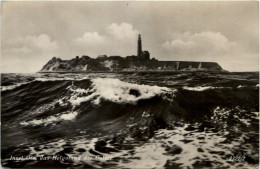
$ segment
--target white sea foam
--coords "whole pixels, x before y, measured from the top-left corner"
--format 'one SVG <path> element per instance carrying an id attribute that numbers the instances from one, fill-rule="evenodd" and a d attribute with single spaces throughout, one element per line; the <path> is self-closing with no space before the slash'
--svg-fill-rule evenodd
<path id="1" fill-rule="evenodd" d="M 254 115 L 253 118 L 259 120 L 259 112 L 250 112 Z"/>
<path id="2" fill-rule="evenodd" d="M 193 91 L 202 91 L 214 89 L 219 89 L 228 88 L 232 88 L 230 87 L 220 87 L 206 86 L 200 86 L 192 87 L 184 86 L 183 89 Z M 236 87 L 239 88 L 243 88 L 247 86 L 240 85 Z M 256 87 L 259 87 L 259 84 L 257 84 Z"/>
<path id="3" fill-rule="evenodd" d="M 14 85 L 6 86 L 1 86 L 1 91 L 7 91 L 12 90 L 25 84 L 31 83 L 29 82 L 24 82 L 22 83 L 18 83 Z"/>
<path id="4" fill-rule="evenodd" d="M 142 117 L 150 117 L 150 114 L 144 111 L 142 115 Z"/>
<path id="5" fill-rule="evenodd" d="M 183 89 L 193 91 L 203 91 L 211 89 L 215 89 L 217 87 L 208 86 L 204 86 L 190 87 L 185 86 L 184 88 L 183 86 Z"/>
<path id="6" fill-rule="evenodd" d="M 230 164 L 226 161 L 230 158 L 225 156 L 232 154 L 232 149 L 237 146 L 240 146 L 242 140 L 235 140 L 229 144 L 222 143 L 226 138 L 222 135 L 209 131 L 205 132 L 187 131 L 184 129 L 189 125 L 185 125 L 182 127 L 178 127 L 176 126 L 174 130 L 170 130 L 162 129 L 156 131 L 155 136 L 141 146 L 135 147 L 133 155 L 126 154 L 123 158 L 130 159 L 130 162 L 124 163 L 118 165 L 124 168 L 134 168 L 137 166 L 140 168 L 163 168 L 168 160 L 172 160 L 176 164 L 180 164 L 180 168 L 194 168 L 194 164 L 199 161 L 212 161 L 212 168 L 219 168 L 220 166 L 229 168 Z M 166 147 L 172 148 L 179 147 L 183 150 L 181 152 L 171 155 L 166 154 L 172 151 L 166 151 Z M 246 163 L 243 163 L 243 168 L 248 168 L 253 167 Z M 236 163 L 232 166 L 238 167 L 240 163 Z M 184 142 L 184 140 L 188 140 L 191 142 Z M 200 147 L 201 151 L 198 151 Z"/>
<path id="7" fill-rule="evenodd" d="M 36 120 L 32 120 L 27 122 L 26 121 L 20 122 L 20 125 L 28 126 L 29 125 L 35 126 L 39 125 L 43 125 L 45 126 L 53 123 L 56 122 L 63 120 L 71 120 L 75 119 L 75 117 L 79 114 L 76 112 L 69 112 L 71 113 L 64 114 L 57 116 L 49 116 L 48 118 Z"/>
<path id="8" fill-rule="evenodd" d="M 134 84 L 121 81 L 119 79 L 103 78 L 95 78 L 97 79 L 92 79 L 93 84 L 91 89 L 85 91 L 91 93 L 87 96 L 79 97 L 79 93 L 73 93 L 75 94 L 71 97 L 70 102 L 74 105 L 78 105 L 84 102 L 96 99 L 92 102 L 97 104 L 99 103 L 101 98 L 107 100 L 118 103 L 135 103 L 139 100 L 144 99 L 148 99 L 157 95 L 158 95 L 169 92 L 174 92 L 168 88 L 155 86 L 143 85 Z M 134 90 L 140 94 L 136 96 L 131 94 L 130 94 L 130 90 Z M 82 89 L 78 89 L 80 93 L 82 93 Z M 73 90 L 74 92 L 77 91 Z"/>
<path id="9" fill-rule="evenodd" d="M 45 81 L 65 81 L 63 80 L 72 81 L 78 81 L 82 80 L 89 79 L 89 76 L 85 75 L 87 76 L 83 76 L 82 78 L 82 76 L 66 77 L 46 77 L 42 78 L 44 77 L 36 78 L 35 81 L 47 82 Z"/>
<path id="10" fill-rule="evenodd" d="M 75 119 L 75 117 L 79 114 L 76 112 L 72 112 L 67 114 L 62 114 L 60 117 L 60 119 L 65 120 L 71 120 Z"/>
<path id="11" fill-rule="evenodd" d="M 93 93 L 85 97 L 78 97 L 72 96 L 70 100 L 69 100 L 72 105 L 79 105 L 83 102 L 89 101 L 90 100 L 97 96 L 97 94 L 95 93 Z M 99 101 L 95 101 L 95 103 L 99 103 Z"/>
<path id="12" fill-rule="evenodd" d="M 229 109 L 225 108 L 217 107 L 213 110 L 213 116 L 210 118 L 216 123 L 222 123 L 224 129 L 225 128 L 227 127 L 227 120 L 228 118 L 231 114 L 232 110 L 236 110 L 236 113 L 233 112 L 233 118 L 239 121 L 247 126 L 250 126 L 251 124 L 251 118 L 259 119 L 258 118 L 258 112 L 251 112 L 247 113 L 246 110 L 245 110 L 242 109 L 238 106 L 233 109 Z M 246 113 L 251 116 L 250 117 L 244 116 L 242 115 L 245 113 Z"/>
<path id="13" fill-rule="evenodd" d="M 133 123 L 133 124 L 126 125 L 131 128 L 131 127 L 136 126 L 137 126 L 137 123 Z"/>
<path id="14" fill-rule="evenodd" d="M 48 81 L 57 81 L 70 80 L 76 80 L 76 78 L 72 78 L 68 77 L 64 78 L 65 77 L 57 78 L 53 77 L 51 78 L 36 78 L 35 81 L 39 81 L 43 82 Z"/>
<path id="15" fill-rule="evenodd" d="M 45 119 L 34 120 L 26 122 L 25 121 L 20 123 L 22 125 L 26 126 L 30 125 L 34 126 L 39 125 L 43 125 L 41 124 L 47 125 L 53 122 L 58 121 L 58 118 L 54 116 L 51 116 Z"/>
<path id="16" fill-rule="evenodd" d="M 53 155 L 62 150 L 62 147 L 69 142 L 73 142 L 74 151 L 70 153 L 65 154 L 69 156 L 82 157 L 78 160 L 74 160 L 74 164 L 87 164 L 95 168 L 99 168 L 108 164 L 117 165 L 113 168 L 136 168 L 137 165 L 140 168 L 163 168 L 168 160 L 180 166 L 180 168 L 194 168 L 194 166 L 197 162 L 210 161 L 212 164 L 211 168 L 228 168 L 231 166 L 235 168 L 251 168 L 254 166 L 247 163 L 241 163 L 235 162 L 231 164 L 228 162 L 229 156 L 233 154 L 232 151 L 240 146 L 245 136 L 244 134 L 238 139 L 233 141 L 230 143 L 223 143 L 226 139 L 225 135 L 229 132 L 221 133 L 216 133 L 209 130 L 201 132 L 195 131 L 188 131 L 184 129 L 188 127 L 187 123 L 186 125 L 180 127 L 177 126 L 172 130 L 161 129 L 156 131 L 154 137 L 143 143 L 138 143 L 131 137 L 126 137 L 124 143 L 126 145 L 134 145 L 133 149 L 129 150 L 120 150 L 116 152 L 111 152 L 108 154 L 100 152 L 95 149 L 95 145 L 98 140 L 105 140 L 101 138 L 97 138 L 87 139 L 83 137 L 74 138 L 74 140 L 60 140 L 40 146 L 41 151 L 37 151 L 31 146 L 31 155 L 36 156 L 41 156 L 42 154 Z M 89 160 L 91 157 L 96 158 L 89 150 L 91 149 L 104 156 L 119 159 L 115 164 L 115 160 L 109 161 L 101 161 Z M 119 150 L 107 141 L 107 143 L 106 147 L 110 147 Z M 83 152 L 75 151 L 80 148 L 86 150 Z M 179 152 L 175 151 L 175 147 L 179 148 Z M 197 129 L 199 124 L 194 124 Z M 250 154 L 250 149 L 245 153 Z M 221 108 L 217 108 L 217 110 L 221 110 Z"/>
<path id="17" fill-rule="evenodd" d="M 5 91 L 12 90 L 16 88 L 21 86 L 22 85 L 30 83 L 36 81 L 44 82 L 49 81 L 65 81 L 63 80 L 72 81 L 77 81 L 84 80 L 90 78 L 87 76 L 85 77 L 73 77 L 75 78 L 69 77 L 63 77 L 57 78 L 57 77 L 41 78 L 43 77 L 39 78 L 36 78 L 36 79 L 29 82 L 26 82 L 18 83 L 14 85 L 5 86 L 1 86 L 1 91 Z"/>

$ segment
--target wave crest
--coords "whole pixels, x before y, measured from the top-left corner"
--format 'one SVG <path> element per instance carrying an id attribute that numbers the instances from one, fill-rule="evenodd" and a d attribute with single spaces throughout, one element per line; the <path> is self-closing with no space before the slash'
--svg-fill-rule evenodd
<path id="1" fill-rule="evenodd" d="M 66 114 L 62 114 L 59 116 L 51 116 L 47 118 L 43 119 L 40 119 L 36 120 L 36 119 L 29 121 L 25 122 L 27 121 L 20 122 L 20 125 L 26 126 L 30 125 L 34 126 L 41 125 L 47 126 L 45 125 L 54 124 L 52 123 L 64 120 L 74 120 L 78 114 L 78 112 L 71 112 Z"/>
<path id="2" fill-rule="evenodd" d="M 166 93 L 172 92 L 174 91 L 168 88 L 164 87 L 162 87 L 145 85 L 131 84 L 133 83 L 124 82 L 118 79 L 104 78 L 95 78 L 97 79 L 92 79 L 92 85 L 90 90 L 88 89 L 83 92 L 83 90 L 81 89 L 77 89 L 75 90 L 71 88 L 75 93 L 76 91 L 75 95 L 71 97 L 70 101 L 72 105 L 78 105 L 86 101 L 92 100 L 94 104 L 98 104 L 100 103 L 100 99 L 103 99 L 118 103 L 127 103 L 134 104 L 138 101 L 144 99 L 148 99 L 153 97 L 159 95 Z M 79 93 L 88 93 L 88 95 L 87 96 L 79 97 Z"/>

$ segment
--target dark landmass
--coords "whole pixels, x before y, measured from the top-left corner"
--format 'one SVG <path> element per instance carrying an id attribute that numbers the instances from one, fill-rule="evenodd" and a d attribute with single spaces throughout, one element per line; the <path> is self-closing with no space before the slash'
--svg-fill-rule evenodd
<path id="1" fill-rule="evenodd" d="M 146 50 L 142 51 L 142 41 L 141 36 L 139 33 L 137 44 L 137 55 L 128 56 L 124 57 L 118 56 L 111 56 L 107 57 L 106 55 L 100 55 L 95 59 L 85 55 L 84 54 L 81 58 L 77 57 L 70 60 L 63 60 L 59 58 L 54 57 L 42 68 L 40 72 L 124 72 L 157 71 L 224 71 L 221 66 L 217 63 L 213 62 L 203 62 L 181 61 L 159 61 L 154 58 L 150 59 L 150 53 Z"/>
<path id="2" fill-rule="evenodd" d="M 104 56 L 101 56 L 95 59 L 88 56 L 83 55 L 82 57 L 77 57 L 70 60 L 63 60 L 59 58 L 54 57 L 45 65 L 43 67 L 39 72 L 123 72 L 146 71 L 225 71 L 218 63 L 214 62 L 204 62 L 182 61 L 159 61 L 155 59 L 132 59 L 128 57 L 124 58 L 119 56 L 112 56 L 108 57 Z"/>

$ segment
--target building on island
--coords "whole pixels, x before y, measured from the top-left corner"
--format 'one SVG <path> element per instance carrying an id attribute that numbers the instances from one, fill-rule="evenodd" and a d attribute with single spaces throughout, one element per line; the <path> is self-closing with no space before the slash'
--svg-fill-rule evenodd
<path id="1" fill-rule="evenodd" d="M 139 58 L 142 60 L 149 60 L 150 58 L 150 53 L 147 51 L 142 51 L 142 52 Z"/>
<path id="2" fill-rule="evenodd" d="M 130 56 L 126 56 L 126 60 L 132 61 L 137 60 L 138 60 L 138 56 L 132 55 Z"/>
<path id="3" fill-rule="evenodd" d="M 100 55 L 96 58 L 99 59 L 107 59 L 107 55 Z"/>
<path id="4" fill-rule="evenodd" d="M 119 60 L 124 59 L 120 56 L 109 56 L 108 59 L 113 60 Z"/>

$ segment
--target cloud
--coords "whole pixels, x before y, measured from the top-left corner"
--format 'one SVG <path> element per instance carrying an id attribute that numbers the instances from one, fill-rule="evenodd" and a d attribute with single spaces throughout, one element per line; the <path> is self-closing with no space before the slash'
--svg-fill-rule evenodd
<path id="1" fill-rule="evenodd" d="M 16 48 L 10 48 L 3 51 L 3 54 L 8 55 L 8 54 L 15 55 L 24 54 L 28 54 L 32 52 L 32 50 L 30 48 L 26 47 L 18 47 Z"/>
<path id="2" fill-rule="evenodd" d="M 125 39 L 131 39 L 136 38 L 137 34 L 138 36 L 138 31 L 133 29 L 133 26 L 132 25 L 127 23 L 123 23 L 119 24 L 114 23 L 112 24 L 111 25 L 107 27 L 107 33 L 111 35 L 114 38 L 118 40 L 124 40 L 125 42 Z"/>
<path id="3" fill-rule="evenodd" d="M 28 43 L 32 47 L 38 48 L 40 50 L 49 51 L 53 51 L 57 49 L 57 47 L 58 47 L 56 42 L 55 41 L 51 41 L 51 39 L 48 35 L 44 34 L 42 34 L 37 37 L 33 36 L 28 36 L 26 39 Z"/>
<path id="4" fill-rule="evenodd" d="M 75 38 L 72 42 L 72 49 L 76 51 L 77 49 L 78 54 L 76 55 L 80 55 L 80 53 L 88 55 L 92 57 L 95 57 L 101 54 L 114 55 L 122 55 L 120 56 L 132 55 L 136 50 L 136 43 L 138 32 L 138 31 L 134 29 L 132 25 L 128 23 L 123 23 L 119 24 L 113 23 L 104 28 L 103 35 L 98 32 L 86 32 L 80 37 Z"/>
<path id="5" fill-rule="evenodd" d="M 258 52 L 254 52 L 238 41 L 232 41 L 230 40 L 220 32 L 204 31 L 205 32 L 195 33 L 188 32 L 182 33 L 173 33 L 172 40 L 164 42 L 161 46 L 161 53 L 165 54 L 167 60 L 169 58 L 176 60 L 182 60 L 205 61 L 213 61 L 217 62 L 222 65 L 224 69 L 231 71 L 239 70 L 240 68 L 246 71 L 258 70 L 258 65 L 252 63 L 258 63 Z M 248 67 L 248 63 L 253 66 Z"/>
<path id="6" fill-rule="evenodd" d="M 195 33 L 193 34 L 189 32 L 188 32 L 181 34 L 174 34 L 173 36 L 174 40 L 170 41 L 167 41 L 162 44 L 162 48 L 171 53 L 182 57 L 186 57 L 191 56 L 203 58 L 206 57 L 222 57 L 226 55 L 230 50 L 230 49 L 234 49 L 237 45 L 236 43 L 229 40 L 229 39 L 219 32 L 214 32 L 208 31 L 206 32 Z"/>
<path id="7" fill-rule="evenodd" d="M 26 50 L 28 51 L 29 50 L 33 52 L 44 52 L 44 53 L 53 51 L 57 50 L 58 47 L 57 42 L 51 40 L 50 36 L 46 34 L 42 34 L 38 36 L 34 36 L 28 35 L 24 37 L 17 38 L 7 41 L 7 45 L 5 49 L 5 50 L 12 51 L 12 50 L 17 51 L 17 49 Z"/>
<path id="8" fill-rule="evenodd" d="M 4 72 L 10 72 L 10 70 L 13 72 L 34 72 L 39 71 L 44 64 L 48 61 L 51 56 L 57 55 L 58 51 L 58 45 L 56 41 L 51 40 L 50 36 L 46 34 L 40 34 L 39 36 L 35 36 L 29 35 L 22 37 L 11 39 L 5 42 L 3 46 L 2 55 L 1 71 Z"/>
<path id="9" fill-rule="evenodd" d="M 97 32 L 88 32 L 84 33 L 82 37 L 79 37 L 75 39 L 76 44 L 77 43 L 81 43 L 85 45 L 85 44 L 90 45 L 95 45 L 104 43 L 105 39 L 105 37 L 98 34 L 100 33 Z"/>

